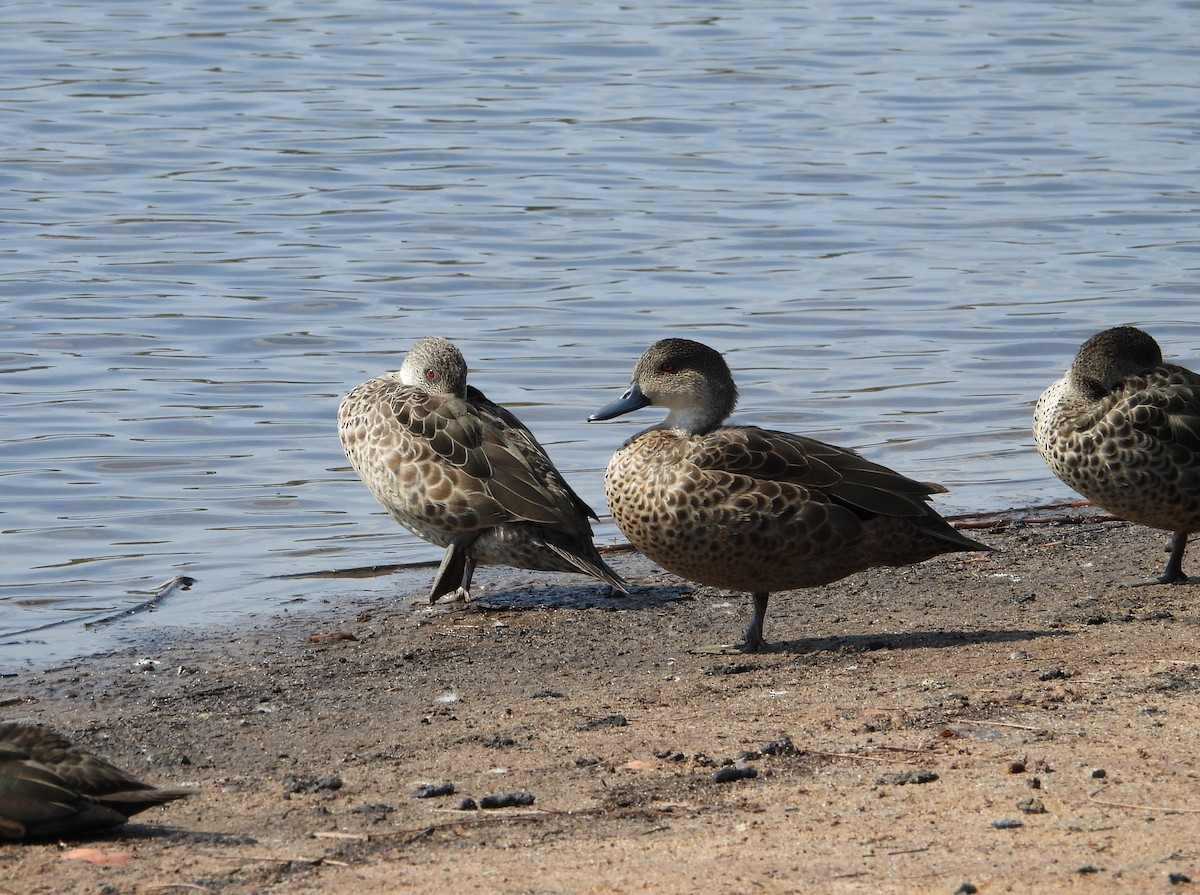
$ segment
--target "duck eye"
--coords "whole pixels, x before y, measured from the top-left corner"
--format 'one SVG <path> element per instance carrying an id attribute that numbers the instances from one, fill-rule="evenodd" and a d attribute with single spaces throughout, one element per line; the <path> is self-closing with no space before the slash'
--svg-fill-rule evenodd
<path id="1" fill-rule="evenodd" d="M 438 375 L 436 368 L 426 368 L 424 372 L 425 378 L 430 381 L 437 379 Z"/>
<path id="2" fill-rule="evenodd" d="M 660 371 L 666 373 L 670 374 L 675 372 L 676 368 L 675 364 L 670 361 L 664 361 L 660 366 Z"/>

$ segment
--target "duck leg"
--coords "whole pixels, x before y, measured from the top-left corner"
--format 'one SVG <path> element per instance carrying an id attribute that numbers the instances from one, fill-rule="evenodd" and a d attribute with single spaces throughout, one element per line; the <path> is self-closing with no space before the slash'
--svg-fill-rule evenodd
<path id="1" fill-rule="evenodd" d="M 1182 569 L 1182 563 L 1189 536 L 1188 532 L 1179 531 L 1173 533 L 1170 543 L 1170 555 L 1164 571 L 1163 575 L 1119 584 L 1123 587 L 1136 587 L 1163 584 L 1180 584 L 1187 583 L 1189 579 Z"/>
<path id="2" fill-rule="evenodd" d="M 443 559 L 436 574 L 429 596 L 429 603 L 434 604 L 445 594 L 452 594 L 451 599 L 444 601 L 449 603 L 470 601 L 469 589 L 476 563 L 475 559 L 470 553 L 470 547 L 479 535 L 473 534 L 468 537 L 460 537 L 447 546 Z"/>
<path id="3" fill-rule="evenodd" d="M 1188 576 L 1183 572 L 1182 567 L 1183 556 L 1188 542 L 1188 532 L 1178 531 L 1172 534 L 1170 550 L 1170 556 L 1163 575 L 1157 581 L 1164 584 L 1176 584 L 1188 582 Z"/>
<path id="4" fill-rule="evenodd" d="M 753 597 L 753 611 L 752 618 L 746 630 L 744 643 L 740 645 L 744 652 L 753 653 L 765 650 L 767 646 L 763 638 L 763 627 L 769 599 L 769 592 L 754 592 Z"/>
<path id="5" fill-rule="evenodd" d="M 752 618 L 746 630 L 744 643 L 710 645 L 696 647 L 691 651 L 701 654 L 714 654 L 723 655 L 755 653 L 765 651 L 768 647 L 762 636 L 763 626 L 769 598 L 769 592 L 754 592 L 753 596 L 753 611 Z"/>

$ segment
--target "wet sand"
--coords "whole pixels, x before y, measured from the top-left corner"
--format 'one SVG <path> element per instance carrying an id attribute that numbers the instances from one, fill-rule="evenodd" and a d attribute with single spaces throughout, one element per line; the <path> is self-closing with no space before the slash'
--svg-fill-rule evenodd
<path id="1" fill-rule="evenodd" d="M 871 570 L 827 587 L 773 595 L 765 629 L 772 651 L 752 657 L 692 653 L 693 646 L 737 639 L 750 615 L 749 598 L 682 583 L 633 554 L 611 554 L 613 565 L 638 587 L 625 599 L 581 578 L 481 568 L 472 606 L 419 608 L 427 581 L 405 581 L 394 602 L 363 604 L 347 579 L 346 601 L 316 614 L 272 617 L 235 629 L 174 633 L 144 648 L 114 652 L 5 679 L 3 718 L 43 722 L 153 784 L 197 787 L 195 797 L 141 814 L 128 826 L 85 843 L 116 861 L 105 865 L 65 857 L 79 842 L 0 845 L 0 892 L 32 893 L 738 892 L 797 893 L 1185 892 L 1200 884 L 1200 585 L 1118 587 L 1163 570 L 1167 535 L 1073 510 L 1070 522 L 1026 524 L 1020 512 L 970 534 L 998 548 L 995 554 L 941 557 L 911 568 Z M 427 784 L 452 784 L 447 795 L 417 794 Z"/>

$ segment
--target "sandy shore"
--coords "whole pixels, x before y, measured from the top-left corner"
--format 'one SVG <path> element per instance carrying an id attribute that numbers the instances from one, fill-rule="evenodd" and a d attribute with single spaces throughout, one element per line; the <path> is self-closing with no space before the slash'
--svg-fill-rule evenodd
<path id="1" fill-rule="evenodd" d="M 1117 583 L 1161 572 L 1165 534 L 1080 516 L 1068 524 L 1006 524 L 972 531 L 999 553 L 937 559 L 909 569 L 871 571 L 824 588 L 773 596 L 765 632 L 775 649 L 753 658 L 696 654 L 692 646 L 736 639 L 749 616 L 748 598 L 682 584 L 633 554 L 612 556 L 614 566 L 639 586 L 632 597 L 617 600 L 583 579 L 484 568 L 476 581 L 488 589 L 472 607 L 415 610 L 425 583 L 380 606 L 348 602 L 319 616 L 268 619 L 242 630 L 201 631 L 156 643 L 150 664 L 144 650 L 111 653 L 5 680 L 3 718 L 42 721 L 152 783 L 197 786 L 196 797 L 142 814 L 137 822 L 91 843 L 115 862 L 101 865 L 64 857 L 75 843 L 0 844 L 0 893 L 32 893 L 735 892 L 798 893 L 1185 892 L 1200 884 L 1200 616 L 1195 585 L 1124 588 Z M 527 794 L 508 807 L 469 809 L 462 801 Z M 452 783 L 453 794 L 418 798 L 420 786 Z"/>

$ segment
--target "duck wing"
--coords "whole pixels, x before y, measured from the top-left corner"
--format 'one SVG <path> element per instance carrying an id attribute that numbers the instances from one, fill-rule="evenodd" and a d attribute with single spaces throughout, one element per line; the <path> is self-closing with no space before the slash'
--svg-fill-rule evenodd
<path id="1" fill-rule="evenodd" d="M 1144 376 L 1130 377 L 1112 405 L 1106 408 L 1106 416 L 1111 414 L 1113 420 L 1125 418 L 1134 431 L 1153 441 L 1189 452 L 1191 465 L 1196 465 L 1200 452 L 1200 376 L 1182 367 L 1164 366 Z"/>
<path id="2" fill-rule="evenodd" d="M 508 450 L 519 456 L 521 465 L 526 466 L 536 482 L 542 489 L 554 493 L 553 501 L 557 506 L 563 497 L 584 517 L 599 520 L 597 514 L 572 488 L 553 464 L 547 452 L 529 429 L 508 409 L 491 401 L 478 389 L 468 385 L 468 400 L 481 416 L 489 418 L 497 433 L 497 441 L 506 445 Z"/>
<path id="3" fill-rule="evenodd" d="M 466 531 L 514 521 L 554 523 L 578 514 L 569 489 L 536 439 L 512 413 L 487 399 L 479 390 L 469 386 L 467 399 L 444 395 L 430 395 L 402 387 L 390 406 L 398 432 L 389 449 L 397 455 L 388 465 L 415 463 L 421 471 L 422 501 L 430 499 L 440 502 L 441 525 L 452 519 L 450 530 Z"/>
<path id="4" fill-rule="evenodd" d="M 191 795 L 185 790 L 161 790 L 142 782 L 98 757 L 75 747 L 64 737 L 49 729 L 10 722 L 0 725 L 0 836 L 16 838 L 77 833 L 107 828 L 124 823 L 128 817 L 154 806 Z"/>
<path id="5" fill-rule="evenodd" d="M 751 427 L 727 427 L 712 433 L 719 437 L 707 439 L 696 460 L 697 465 L 765 481 L 789 483 L 809 491 L 814 499 L 837 503 L 852 510 L 861 517 L 880 516 L 923 518 L 931 512 L 927 502 L 930 495 L 946 491 L 941 485 L 916 481 L 864 458 L 856 452 L 795 434 Z"/>
<path id="6" fill-rule="evenodd" d="M 74 791 L 89 795 L 100 795 L 130 789 L 153 789 L 150 785 L 142 783 L 126 772 L 93 754 L 77 747 L 65 737 L 52 729 L 14 722 L 0 723 L 0 762 L 32 762 L 53 774 Z M 34 779 L 40 778 L 42 774 L 32 773 Z"/>

